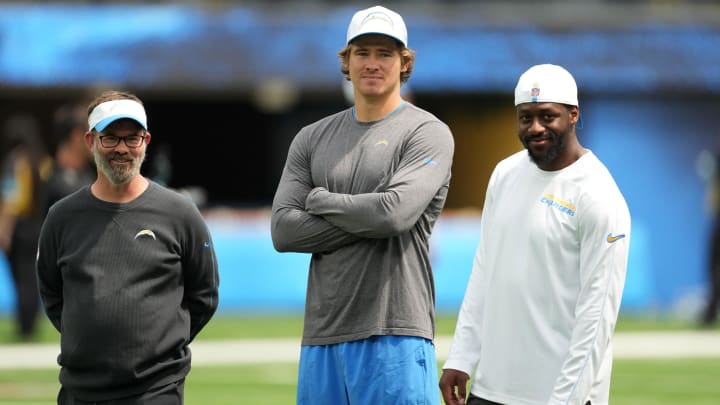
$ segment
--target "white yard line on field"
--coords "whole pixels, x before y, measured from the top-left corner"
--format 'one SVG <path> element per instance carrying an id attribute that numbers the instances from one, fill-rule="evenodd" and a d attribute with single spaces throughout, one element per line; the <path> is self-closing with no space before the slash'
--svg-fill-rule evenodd
<path id="1" fill-rule="evenodd" d="M 676 332 L 625 332 L 616 334 L 613 342 L 615 358 L 667 358 L 690 357 L 720 357 L 720 331 L 678 331 Z M 197 341 L 191 345 L 193 364 L 197 366 L 209 365 L 295 362 L 299 359 L 300 339 L 261 339 Z M 23 369 L 58 368 L 56 361 L 60 347 L 56 344 L 9 344 L 0 346 L 0 369 Z M 445 361 L 452 337 L 439 336 L 436 341 L 437 356 L 439 361 Z"/>

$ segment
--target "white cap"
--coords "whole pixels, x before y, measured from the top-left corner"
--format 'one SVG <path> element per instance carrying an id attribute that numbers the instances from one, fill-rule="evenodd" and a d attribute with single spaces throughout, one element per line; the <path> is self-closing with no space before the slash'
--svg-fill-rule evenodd
<path id="1" fill-rule="evenodd" d="M 347 43 L 349 44 L 352 40 L 361 35 L 368 34 L 382 34 L 393 38 L 399 41 L 406 47 L 408 38 L 406 26 L 401 16 L 397 13 L 381 6 L 376 6 L 361 10 L 355 13 L 348 28 L 347 35 Z"/>
<path id="2" fill-rule="evenodd" d="M 147 119 L 144 107 L 136 101 L 127 99 L 120 99 L 104 102 L 99 104 L 93 109 L 88 118 L 88 127 L 97 131 L 102 131 L 113 122 L 119 119 L 124 118 L 132 119 L 138 122 L 143 128 L 147 129 Z"/>
<path id="3" fill-rule="evenodd" d="M 535 103 L 550 102 L 578 106 L 577 89 L 576 83 L 572 75 L 561 66 L 550 64 L 540 64 L 532 67 L 520 76 L 515 91 L 515 106 L 524 103 L 537 102 Z"/>

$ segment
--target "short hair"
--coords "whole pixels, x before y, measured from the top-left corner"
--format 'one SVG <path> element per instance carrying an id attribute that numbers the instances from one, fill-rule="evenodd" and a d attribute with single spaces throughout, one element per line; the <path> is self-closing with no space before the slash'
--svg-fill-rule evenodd
<path id="1" fill-rule="evenodd" d="M 405 72 L 401 72 L 400 77 L 401 83 L 406 83 L 409 79 L 413 71 L 415 60 L 415 51 L 403 45 L 399 41 L 395 40 L 401 56 L 401 64 L 407 65 L 407 69 Z M 351 43 L 346 45 L 343 49 L 338 52 L 338 56 L 340 60 L 340 72 L 344 75 L 346 80 L 350 81 L 349 72 L 348 61 L 350 54 L 350 50 L 353 45 Z"/>

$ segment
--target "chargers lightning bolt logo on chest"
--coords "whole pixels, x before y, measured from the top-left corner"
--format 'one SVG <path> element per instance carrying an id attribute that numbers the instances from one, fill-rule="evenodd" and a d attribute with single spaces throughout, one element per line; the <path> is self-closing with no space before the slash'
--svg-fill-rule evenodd
<path id="1" fill-rule="evenodd" d="M 150 237 L 155 240 L 157 240 L 156 236 L 152 230 L 146 229 L 144 229 L 140 231 L 135 235 L 134 239 L 137 239 L 142 236 L 146 236 Z"/>

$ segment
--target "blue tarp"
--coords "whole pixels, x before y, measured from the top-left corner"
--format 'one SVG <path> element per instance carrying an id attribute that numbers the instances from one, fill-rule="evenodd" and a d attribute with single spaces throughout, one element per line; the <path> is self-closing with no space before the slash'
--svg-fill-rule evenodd
<path id="1" fill-rule="evenodd" d="M 351 10 L 343 8 L 327 8 L 324 13 L 269 13 L 247 7 L 232 7 L 221 11 L 187 5 L 0 5 L 0 86 L 85 86 L 100 83 L 165 90 L 200 89 L 206 91 L 247 90 L 266 79 L 282 78 L 295 83 L 300 89 L 319 90 L 338 89 L 342 80 L 336 54 L 342 47 Z M 480 23 L 440 20 L 428 15 L 413 14 L 406 17 L 410 32 L 409 46 L 417 51 L 417 64 L 412 80 L 413 89 L 429 92 L 504 92 L 513 86 L 520 73 L 535 63 L 559 63 L 572 71 L 586 92 L 720 92 L 720 27 L 667 25 L 647 25 L 616 29 L 579 28 L 559 31 L 524 25 L 516 27 L 489 27 Z"/>

